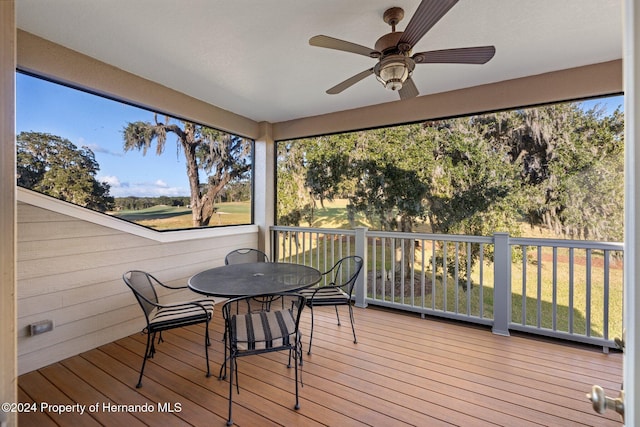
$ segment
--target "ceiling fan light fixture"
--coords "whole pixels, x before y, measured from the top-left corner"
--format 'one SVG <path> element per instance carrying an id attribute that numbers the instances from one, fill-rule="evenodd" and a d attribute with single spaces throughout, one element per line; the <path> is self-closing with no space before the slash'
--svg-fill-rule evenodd
<path id="1" fill-rule="evenodd" d="M 411 74 L 415 65 L 415 64 L 409 57 L 399 55 L 397 56 L 389 57 L 382 60 L 375 71 L 376 77 L 382 84 L 386 88 L 393 91 L 397 91 L 402 89 L 404 83 Z"/>
<path id="2" fill-rule="evenodd" d="M 377 79 L 382 83 L 385 88 L 395 91 L 402 89 L 402 85 L 407 78 L 409 74 L 408 70 L 406 66 L 403 62 L 394 62 L 381 67 L 380 74 Z"/>

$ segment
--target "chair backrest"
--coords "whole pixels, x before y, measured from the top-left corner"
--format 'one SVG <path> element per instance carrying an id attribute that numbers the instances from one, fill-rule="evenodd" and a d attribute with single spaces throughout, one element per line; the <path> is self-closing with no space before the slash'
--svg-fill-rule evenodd
<path id="1" fill-rule="evenodd" d="M 298 333 L 300 317 L 306 301 L 305 297 L 296 293 L 274 293 L 240 297 L 231 299 L 225 302 L 222 308 L 222 313 L 229 337 L 234 337 L 235 328 L 241 325 L 237 323 L 232 325 L 231 320 L 235 315 L 237 319 L 241 319 L 248 315 L 254 315 L 259 313 L 261 314 L 253 319 L 263 319 L 266 313 L 273 312 L 273 317 L 279 319 L 272 325 L 276 325 L 288 318 L 293 320 L 295 325 L 295 329 L 287 328 L 291 335 Z M 289 310 L 291 317 L 287 317 L 276 316 L 275 312 Z M 263 337 L 257 334 L 253 337 L 258 341 L 263 340 L 269 341 L 267 337 Z M 264 345 L 277 347 L 279 345 L 274 342 L 265 343 Z M 258 343 L 254 350 L 260 350 L 260 346 Z M 274 338 L 280 331 L 274 330 Z M 264 320 L 260 320 L 260 326 L 263 326 Z"/>
<path id="2" fill-rule="evenodd" d="M 363 265 L 363 259 L 360 257 L 355 255 L 345 257 L 336 262 L 334 266 L 323 274 L 328 277 L 331 283 L 342 288 L 346 292 L 351 296 L 354 285 Z"/>
<path id="3" fill-rule="evenodd" d="M 123 280 L 132 291 L 148 319 L 149 313 L 155 308 L 154 304 L 158 304 L 158 297 L 153 283 L 158 281 L 151 274 L 138 270 L 132 270 L 127 272 L 123 276 Z"/>
<path id="4" fill-rule="evenodd" d="M 262 262 L 269 262 L 268 256 L 263 252 L 259 250 L 250 248 L 245 248 L 232 251 L 226 255 L 225 260 L 225 265 L 236 264 L 240 264 Z"/>

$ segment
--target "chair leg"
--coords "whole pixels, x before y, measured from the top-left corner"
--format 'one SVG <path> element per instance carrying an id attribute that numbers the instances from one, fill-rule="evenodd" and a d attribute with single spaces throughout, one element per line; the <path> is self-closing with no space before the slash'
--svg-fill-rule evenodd
<path id="1" fill-rule="evenodd" d="M 209 329 L 209 321 L 206 322 L 205 335 L 205 354 L 207 370 L 206 376 L 209 377 L 211 376 L 210 370 L 209 355 L 208 347 L 210 346 Z"/>
<path id="2" fill-rule="evenodd" d="M 299 333 L 300 336 L 299 337 L 297 345 L 299 358 L 300 362 L 300 366 L 303 366 L 303 350 L 302 335 L 303 334 Z"/>
<path id="3" fill-rule="evenodd" d="M 357 341 L 354 324 L 354 318 L 352 306 L 350 303 L 348 306 L 349 310 L 351 325 L 354 338 L 354 343 L 357 343 Z"/>
<path id="4" fill-rule="evenodd" d="M 146 358 L 153 358 L 155 354 L 155 342 L 156 332 L 154 332 L 151 336 L 150 347 L 145 355 Z M 161 339 L 161 331 L 160 334 L 160 338 L 158 339 Z"/>
<path id="5" fill-rule="evenodd" d="M 139 376 L 139 380 L 136 386 L 136 388 L 141 388 L 142 386 L 142 379 L 144 370 L 146 363 L 147 358 L 152 357 L 152 354 L 150 354 L 151 350 L 150 348 L 153 346 L 153 342 L 155 338 L 155 333 L 151 334 L 152 333 L 148 333 L 147 336 L 147 342 L 145 350 L 143 357 L 142 367 L 141 368 Z"/>
<path id="6" fill-rule="evenodd" d="M 218 379 L 222 380 L 226 379 L 227 367 L 227 359 L 228 361 L 227 354 L 227 327 L 225 323 L 225 331 L 223 336 L 224 346 L 224 357 L 223 362 L 220 368 Z"/>
<path id="7" fill-rule="evenodd" d="M 334 307 L 336 312 L 337 322 L 338 326 L 340 326 L 341 325 L 340 320 L 338 309 L 336 304 Z"/>
<path id="8" fill-rule="evenodd" d="M 298 389 L 299 387 L 298 383 L 299 379 L 299 375 L 298 368 L 299 370 L 297 350 L 299 347 L 297 343 L 295 345 L 296 350 L 293 352 L 297 353 L 295 355 L 294 367 L 295 365 L 295 392 L 296 400 L 295 404 L 294 409 L 298 410 L 300 409 L 299 398 L 299 393 Z"/>
<path id="9" fill-rule="evenodd" d="M 289 350 L 289 355 L 287 367 L 291 369 L 291 366 L 292 352 L 294 357 L 299 357 L 299 362 L 300 366 L 303 366 L 303 346 L 302 341 L 301 334 L 299 331 L 298 335 L 300 335 L 296 338 L 295 347 L 295 351 L 292 349 Z"/>
<path id="10" fill-rule="evenodd" d="M 229 385 L 229 402 L 228 419 L 226 425 L 229 426 L 233 425 L 232 416 L 232 407 L 233 385 L 233 374 L 235 367 L 234 365 L 235 361 L 233 357 L 230 357 L 229 362 L 230 366 Z"/>
<path id="11" fill-rule="evenodd" d="M 314 314 L 313 305 L 310 305 L 311 315 L 311 326 L 309 342 L 308 354 L 311 354 L 312 341 L 313 337 L 314 323 Z"/>

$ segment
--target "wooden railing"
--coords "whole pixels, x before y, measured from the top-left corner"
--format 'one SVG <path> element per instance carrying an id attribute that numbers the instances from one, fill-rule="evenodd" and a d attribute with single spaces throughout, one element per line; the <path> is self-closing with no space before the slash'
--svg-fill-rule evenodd
<path id="1" fill-rule="evenodd" d="M 272 230 L 272 260 L 310 265 L 325 272 L 339 259 L 352 254 L 363 256 L 366 265 L 356 284 L 355 304 L 361 307 L 371 304 L 491 326 L 494 333 L 508 336 L 511 331 L 520 331 L 602 346 L 605 350 L 615 347 L 613 338 L 622 334 L 622 281 L 623 243 L 527 238 L 514 238 L 505 233 L 495 233 L 492 237 L 370 231 L 364 227 L 348 230 L 275 226 Z"/>

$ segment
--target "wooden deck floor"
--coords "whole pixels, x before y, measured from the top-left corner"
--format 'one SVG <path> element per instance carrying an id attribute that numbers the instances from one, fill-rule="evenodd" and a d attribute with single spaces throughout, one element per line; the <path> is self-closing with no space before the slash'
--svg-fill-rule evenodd
<path id="1" fill-rule="evenodd" d="M 493 335 L 490 330 L 369 307 L 355 310 L 358 344 L 353 344 L 349 324 L 337 327 L 333 311 L 317 309 L 313 354 L 305 355 L 300 411 L 294 410 L 292 370 L 286 368 L 286 355 L 279 353 L 240 359 L 240 394 L 234 394 L 234 420 L 237 425 L 248 426 L 282 425 L 287 426 L 392 426 L 396 425 L 435 426 L 565 426 L 574 425 L 621 426 L 618 417 L 610 412 L 604 416 L 594 413 L 585 396 L 593 384 L 602 385 L 610 396 L 617 396 L 622 376 L 622 355 L 618 353 L 603 354 L 601 349 L 571 346 L 522 336 L 505 337 Z M 217 372 L 223 357 L 221 316 L 218 309 L 212 327 L 214 341 L 210 353 L 213 376 L 206 378 L 202 340 L 203 328 L 195 327 L 175 333 L 165 333 L 165 342 L 157 346 L 158 353 L 147 365 L 142 389 L 135 388 L 146 337 L 134 335 L 22 376 L 18 379 L 20 402 L 35 402 L 37 412 L 19 414 L 19 426 L 65 426 L 102 425 L 134 427 L 140 425 L 167 426 L 175 425 L 224 426 L 227 414 L 228 381 L 217 380 Z M 76 412 L 57 414 L 51 409 L 43 411 L 42 403 L 87 405 L 82 415 Z M 306 309 L 303 318 L 303 331 L 308 338 L 309 314 Z M 140 405 L 131 412 L 109 405 Z"/>

